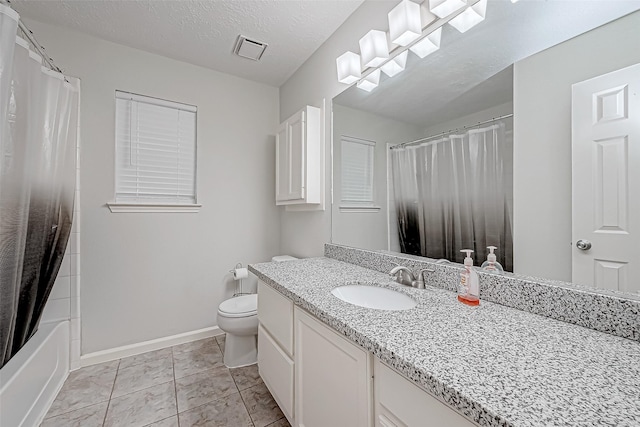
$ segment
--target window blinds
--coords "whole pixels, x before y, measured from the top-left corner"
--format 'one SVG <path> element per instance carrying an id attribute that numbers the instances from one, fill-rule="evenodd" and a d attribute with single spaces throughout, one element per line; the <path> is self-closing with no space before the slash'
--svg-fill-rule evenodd
<path id="1" fill-rule="evenodd" d="M 361 204 L 373 204 L 374 151 L 375 147 L 375 142 L 346 136 L 342 136 L 341 141 L 341 201 L 345 202 Z"/>
<path id="2" fill-rule="evenodd" d="M 156 204 L 196 204 L 196 107 L 188 105 L 116 91 L 116 202 L 125 203 Z"/>

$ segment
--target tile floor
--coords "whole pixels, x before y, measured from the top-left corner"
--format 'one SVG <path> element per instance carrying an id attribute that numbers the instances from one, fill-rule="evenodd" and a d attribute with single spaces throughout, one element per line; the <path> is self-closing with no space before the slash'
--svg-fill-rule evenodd
<path id="1" fill-rule="evenodd" d="M 42 427 L 107 427 L 119 426 L 180 427 L 203 426 L 245 427 L 289 427 L 287 421 L 259 376 L 256 365 L 242 368 L 228 369 L 223 365 L 224 335 L 83 368 L 71 373 L 59 393 L 42 423 Z"/>

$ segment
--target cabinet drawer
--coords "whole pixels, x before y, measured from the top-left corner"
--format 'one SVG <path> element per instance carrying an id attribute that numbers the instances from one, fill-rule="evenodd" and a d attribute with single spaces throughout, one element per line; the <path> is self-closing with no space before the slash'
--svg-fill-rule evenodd
<path id="1" fill-rule="evenodd" d="M 268 331 L 275 340 L 290 357 L 293 355 L 293 303 L 288 299 L 261 281 L 258 281 L 258 318 L 261 325 L 268 330 Z"/>
<path id="2" fill-rule="evenodd" d="M 259 325 L 258 332 L 258 365 L 260 375 L 281 409 L 289 421 L 293 424 L 294 392 L 294 363 L 282 350 L 262 325 Z"/>

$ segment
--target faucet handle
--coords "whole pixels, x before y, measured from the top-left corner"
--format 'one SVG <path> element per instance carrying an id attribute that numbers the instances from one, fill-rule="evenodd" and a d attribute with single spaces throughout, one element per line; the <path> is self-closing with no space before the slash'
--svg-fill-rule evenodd
<path id="1" fill-rule="evenodd" d="M 412 286 L 419 289 L 425 289 L 426 283 L 426 281 L 424 277 L 424 273 L 427 272 L 435 272 L 435 269 L 425 268 L 422 269 L 418 271 L 420 272 L 416 275 L 416 279 L 417 280 L 413 281 Z"/>

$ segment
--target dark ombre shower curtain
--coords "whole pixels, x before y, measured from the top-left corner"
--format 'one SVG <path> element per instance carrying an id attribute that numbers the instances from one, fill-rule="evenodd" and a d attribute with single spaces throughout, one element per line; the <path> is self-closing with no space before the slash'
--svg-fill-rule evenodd
<path id="1" fill-rule="evenodd" d="M 502 122 L 485 128 L 470 130 L 464 134 L 453 135 L 420 145 L 393 149 L 391 153 L 391 176 L 396 207 L 398 233 L 402 252 L 431 258 L 462 262 L 464 257 L 460 249 L 474 249 L 474 265 L 479 266 L 487 257 L 487 246 L 497 246 L 497 259 L 508 272 L 513 270 L 512 252 L 512 150 L 511 135 L 505 131 L 505 126 Z"/>
<path id="2" fill-rule="evenodd" d="M 27 341 L 37 330 L 40 318 L 58 273 L 71 231 L 75 186 L 75 165 L 77 141 L 79 82 L 44 68 L 40 57 L 30 49 L 27 42 L 16 36 L 19 16 L 7 6 L 0 4 L 0 366 L 4 365 Z"/>

